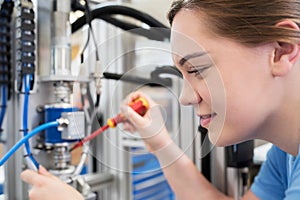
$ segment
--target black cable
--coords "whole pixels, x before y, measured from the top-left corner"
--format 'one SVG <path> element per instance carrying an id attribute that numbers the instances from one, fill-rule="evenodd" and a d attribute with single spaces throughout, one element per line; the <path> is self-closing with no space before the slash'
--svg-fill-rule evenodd
<path id="1" fill-rule="evenodd" d="M 85 12 L 83 11 L 85 11 L 85 7 L 77 0 L 71 0 L 71 7 L 72 11 L 77 11 L 77 10 Z"/>
<path id="2" fill-rule="evenodd" d="M 155 83 L 154 84 L 151 80 L 137 77 L 135 76 L 130 76 L 128 75 L 124 76 L 124 74 L 119 74 L 107 72 L 105 72 L 104 71 L 103 76 L 105 79 L 120 80 L 126 82 L 132 83 L 135 84 L 139 84 L 153 86 L 161 86 L 161 84 Z"/>
<path id="3" fill-rule="evenodd" d="M 131 23 L 129 23 L 113 17 L 108 14 L 107 15 L 103 14 L 105 15 L 101 15 L 97 16 L 97 18 L 107 22 L 126 31 L 130 30 L 134 30 L 134 31 L 131 32 L 134 34 L 146 37 L 151 40 L 164 41 L 169 40 L 170 36 L 170 29 L 168 28 L 160 29 L 158 30 L 157 28 L 155 29 L 151 27 L 148 29 L 143 28 L 139 26 L 137 26 Z M 72 32 L 76 32 L 78 30 L 85 24 L 84 21 L 79 20 L 79 21 L 74 22 L 72 25 Z M 76 10 L 85 11 L 84 7 L 79 3 L 76 4 L 77 1 L 73 0 L 74 1 L 72 7 L 73 10 Z M 137 29 L 139 30 L 135 30 L 133 29 Z"/>
<path id="4" fill-rule="evenodd" d="M 170 36 L 170 29 L 155 28 L 151 27 L 148 29 L 143 28 L 134 24 L 123 21 L 122 21 L 119 19 L 117 19 L 108 15 L 106 17 L 105 15 L 99 17 L 100 19 L 117 27 L 122 29 L 122 30 L 131 32 L 133 34 L 140 35 L 138 36 L 143 36 L 151 40 L 162 41 L 164 41 L 169 40 Z"/>
<path id="5" fill-rule="evenodd" d="M 89 26 L 88 36 L 88 40 L 89 39 L 91 33 L 93 40 L 93 42 L 95 47 L 96 61 L 100 61 L 98 48 L 97 44 L 96 39 L 93 28 L 91 23 L 92 19 L 91 18 L 91 14 L 89 5 L 89 1 L 87 0 L 85 0 L 85 11 L 86 21 Z M 97 109 L 100 103 L 100 94 L 97 93 L 96 97 L 95 108 Z M 83 57 L 84 51 L 83 51 L 81 55 L 81 63 L 85 62 L 84 61 Z M 88 41 L 87 42 L 86 44 L 88 44 Z M 85 48 L 84 49 L 85 51 Z"/>
<path id="6" fill-rule="evenodd" d="M 210 142 L 206 143 L 205 142 L 208 136 L 208 130 L 200 125 L 198 127 L 198 131 L 201 135 L 201 153 L 202 151 L 201 160 L 201 172 L 205 178 L 209 181 L 211 181 L 211 157 L 210 148 L 211 143 Z M 210 153 L 207 153 L 208 152 Z"/>
<path id="7" fill-rule="evenodd" d="M 87 41 L 86 42 L 84 46 L 80 55 L 81 61 L 81 65 L 84 61 L 84 53 L 88 45 L 90 38 L 90 29 L 88 29 Z"/>
<path id="8" fill-rule="evenodd" d="M 89 5 L 89 1 L 87 0 L 85 0 L 86 16 L 86 20 L 89 26 L 90 32 L 91 32 L 94 43 L 96 55 L 96 60 L 99 61 L 99 53 L 96 40 L 93 28 L 91 23 L 92 19 L 91 13 Z"/>
<path id="9" fill-rule="evenodd" d="M 126 22 L 123 22 L 118 19 L 116 19 L 108 15 L 104 15 L 99 18 L 107 22 L 120 28 L 124 30 L 128 30 L 140 28 L 139 26 Z"/>
<path id="10" fill-rule="evenodd" d="M 161 67 L 156 67 L 156 69 L 155 70 L 151 72 L 151 78 L 154 79 L 161 79 L 161 77 L 160 76 L 164 74 L 168 74 L 178 76 L 179 78 L 183 78 L 182 73 L 174 66 L 163 66 Z"/>
<path id="11" fill-rule="evenodd" d="M 172 85 L 172 80 L 171 78 L 167 78 L 159 77 L 164 74 L 179 76 L 177 77 L 182 78 L 182 74 L 181 73 L 176 67 L 172 66 L 162 66 L 160 67 L 156 67 L 156 69 L 150 73 L 151 77 L 150 79 L 142 78 L 135 76 L 120 74 L 105 72 L 103 73 L 103 77 L 107 79 L 120 80 L 126 82 L 137 84 L 141 84 L 151 86 L 162 86 L 171 87 Z"/>
<path id="12" fill-rule="evenodd" d="M 122 15 L 126 16 L 131 17 L 142 22 L 146 24 L 150 27 L 152 27 L 169 28 L 151 16 L 146 13 L 136 10 L 136 9 L 120 5 L 108 5 L 110 6 L 106 6 L 98 8 L 97 8 L 91 11 L 91 18 L 94 19 L 102 17 L 100 16 L 115 15 Z M 81 28 L 86 22 L 86 18 L 87 17 L 83 16 L 79 18 L 72 24 L 72 32 L 75 32 Z"/>
<path id="13" fill-rule="evenodd" d="M 135 28 L 144 29 L 144 31 L 148 30 L 141 27 L 138 27 L 128 23 L 120 21 L 120 20 L 112 18 L 110 15 L 115 15 L 117 14 L 126 16 L 131 17 L 142 22 L 146 24 L 150 27 L 156 27 L 160 28 L 167 29 L 167 31 L 157 31 L 156 29 L 156 34 L 160 34 L 160 37 L 165 38 L 159 40 L 162 41 L 170 38 L 170 33 L 169 28 L 154 18 L 149 15 L 145 13 L 129 7 L 118 5 L 111 5 L 109 6 L 102 7 L 92 10 L 91 12 L 91 16 L 92 20 L 95 19 L 101 19 L 106 21 L 125 30 L 130 30 L 130 27 Z M 72 24 L 72 31 L 73 33 L 80 29 L 86 22 L 85 20 L 85 16 L 83 16 L 79 18 Z M 155 32 L 153 28 L 152 30 L 152 34 Z"/>
<path id="14" fill-rule="evenodd" d="M 97 94 L 96 97 L 95 108 L 97 109 L 99 107 L 100 101 L 100 94 Z"/>

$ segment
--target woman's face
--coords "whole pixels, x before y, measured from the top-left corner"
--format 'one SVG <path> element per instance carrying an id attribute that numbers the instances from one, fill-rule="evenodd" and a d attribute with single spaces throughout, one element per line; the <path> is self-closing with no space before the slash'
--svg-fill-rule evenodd
<path id="1" fill-rule="evenodd" d="M 265 130 L 264 124 L 267 122 L 271 114 L 276 108 L 279 102 L 276 99 L 276 89 L 273 83 L 273 77 L 270 71 L 270 62 L 272 58 L 273 49 L 271 44 L 253 48 L 247 47 L 231 40 L 219 37 L 208 31 L 207 24 L 204 17 L 194 11 L 182 10 L 175 17 L 172 26 L 172 30 L 171 43 L 174 63 L 182 73 L 184 77 L 184 84 L 180 98 L 180 102 L 185 105 L 193 105 L 202 126 L 208 129 L 210 139 L 214 144 L 222 146 L 240 142 L 257 137 L 261 130 Z"/>

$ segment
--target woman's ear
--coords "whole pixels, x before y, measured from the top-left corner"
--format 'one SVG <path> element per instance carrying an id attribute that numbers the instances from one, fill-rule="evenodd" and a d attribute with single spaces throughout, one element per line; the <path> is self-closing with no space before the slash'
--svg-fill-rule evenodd
<path id="1" fill-rule="evenodd" d="M 272 67 L 272 75 L 275 76 L 283 76 L 287 74 L 292 68 L 293 66 L 298 60 L 300 56 L 300 50 L 299 46 L 300 44 L 296 43 L 282 42 L 278 42 L 274 50 L 273 60 Z M 300 31 L 298 25 L 294 22 L 290 20 L 284 20 L 284 21 L 277 23 L 276 26 L 284 28 L 293 29 L 296 31 Z"/>

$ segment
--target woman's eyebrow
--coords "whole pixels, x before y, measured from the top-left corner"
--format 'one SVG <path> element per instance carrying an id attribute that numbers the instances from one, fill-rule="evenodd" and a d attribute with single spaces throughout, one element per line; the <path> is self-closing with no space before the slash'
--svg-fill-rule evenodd
<path id="1" fill-rule="evenodd" d="M 207 54 L 207 52 L 194 52 L 196 53 L 189 54 L 180 59 L 179 64 L 181 66 L 183 66 L 185 62 L 186 62 L 190 59 L 197 57 L 200 57 Z"/>

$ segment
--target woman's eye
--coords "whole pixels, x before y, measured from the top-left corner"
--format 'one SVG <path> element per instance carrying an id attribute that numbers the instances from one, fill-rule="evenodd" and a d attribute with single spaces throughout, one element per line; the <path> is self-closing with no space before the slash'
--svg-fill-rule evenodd
<path id="1" fill-rule="evenodd" d="M 210 67 L 211 66 L 207 66 L 205 67 L 201 67 L 197 68 L 199 67 L 194 67 L 194 68 L 187 71 L 188 74 L 195 74 L 195 76 L 197 76 L 204 72 L 204 71 Z"/>
<path id="2" fill-rule="evenodd" d="M 191 70 L 186 72 L 189 74 L 193 74 L 198 75 L 200 74 L 199 70 Z"/>

